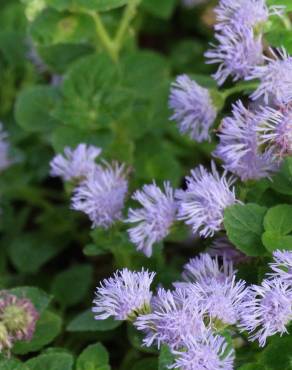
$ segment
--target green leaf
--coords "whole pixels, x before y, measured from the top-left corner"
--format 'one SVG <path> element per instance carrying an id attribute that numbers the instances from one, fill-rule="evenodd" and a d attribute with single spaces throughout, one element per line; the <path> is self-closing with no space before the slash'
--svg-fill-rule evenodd
<path id="1" fill-rule="evenodd" d="M 267 0 L 267 4 L 270 6 L 284 6 L 286 11 L 292 11 L 292 4 L 290 0 Z"/>
<path id="2" fill-rule="evenodd" d="M 114 320 L 113 318 L 109 318 L 104 320 L 95 320 L 94 318 L 94 314 L 90 309 L 83 312 L 78 315 L 71 321 L 67 327 L 67 331 L 71 332 L 98 331 L 107 331 L 112 330 L 116 328 L 122 324 L 122 321 Z"/>
<path id="3" fill-rule="evenodd" d="M 46 345 L 50 343 L 60 334 L 62 325 L 62 321 L 60 317 L 56 314 L 49 311 L 45 311 L 37 322 L 36 329 L 33 337 L 31 341 L 27 342 L 23 341 L 24 342 L 17 342 L 13 348 L 13 353 L 20 355 L 26 354 L 30 352 L 34 352 L 38 351 Z"/>
<path id="4" fill-rule="evenodd" d="M 9 293 L 15 295 L 20 298 L 24 298 L 24 297 L 30 300 L 33 304 L 37 311 L 41 314 L 43 313 L 48 306 L 51 300 L 52 300 L 52 296 L 49 295 L 42 290 L 38 288 L 34 287 L 18 287 L 9 290 Z"/>
<path id="5" fill-rule="evenodd" d="M 99 343 L 88 346 L 81 354 L 80 354 L 77 360 L 76 365 L 76 370 L 110 370 L 108 353 L 104 346 L 100 343 Z"/>
<path id="6" fill-rule="evenodd" d="M 52 117 L 51 113 L 59 99 L 58 91 L 54 88 L 49 86 L 31 86 L 20 93 L 17 99 L 15 109 L 15 118 L 18 123 L 25 131 L 32 132 L 49 132 L 58 125 L 58 121 Z"/>
<path id="7" fill-rule="evenodd" d="M 292 364 L 292 356 L 291 352 L 292 342 L 292 335 L 282 337 L 276 336 L 271 338 L 270 342 L 259 356 L 259 363 L 263 366 L 268 370 L 291 370 Z"/>
<path id="8" fill-rule="evenodd" d="M 267 210 L 266 208 L 250 203 L 251 204 L 241 205 L 237 204 L 229 207 L 225 210 L 224 217 L 224 224 L 229 240 L 240 250 L 248 256 L 257 256 L 264 255 L 266 252 L 261 240 L 261 236 L 264 230 L 263 225 L 264 216 Z"/>
<path id="9" fill-rule="evenodd" d="M 14 359 L 2 359 L 4 360 L 0 360 L 0 370 L 30 370 L 26 365 Z"/>
<path id="10" fill-rule="evenodd" d="M 169 369 L 169 366 L 173 363 L 174 357 L 174 356 L 167 345 L 162 345 L 159 355 L 159 363 L 158 370 L 165 370 Z"/>
<path id="11" fill-rule="evenodd" d="M 266 368 L 262 365 L 261 365 L 258 363 L 249 363 L 251 364 L 247 364 L 242 366 L 237 370 L 266 370 Z"/>
<path id="12" fill-rule="evenodd" d="M 134 364 L 134 366 L 130 369 L 133 370 L 157 370 L 158 365 L 158 361 L 156 357 L 149 357 L 151 358 L 146 358 L 142 359 Z"/>
<path id="13" fill-rule="evenodd" d="M 172 14 L 174 10 L 176 4 L 176 0 L 158 0 L 160 1 L 154 0 L 142 0 L 142 7 L 150 13 L 154 15 L 155 16 L 165 19 L 169 18 Z"/>
<path id="14" fill-rule="evenodd" d="M 90 9 L 100 11 L 106 11 L 123 6 L 123 5 L 127 4 L 128 0 L 46 0 L 47 4 L 59 10 L 63 10 L 73 8 L 78 9 L 79 6 L 79 8 Z"/>
<path id="15" fill-rule="evenodd" d="M 72 267 L 67 270 L 63 271 L 54 277 L 52 285 L 52 293 L 57 300 L 64 306 L 67 307 L 72 306 L 82 301 L 89 291 L 92 282 L 93 272 L 91 265 L 77 265 Z"/>
<path id="16" fill-rule="evenodd" d="M 286 158 L 283 163 L 281 167 L 279 172 L 274 176 L 270 182 L 270 187 L 276 191 L 283 194 L 288 195 L 292 195 L 292 158 Z"/>
<path id="17" fill-rule="evenodd" d="M 74 361 L 72 355 L 68 353 L 54 353 L 50 354 L 42 354 L 34 358 L 33 358 L 26 362 L 27 366 L 28 366 L 29 370 L 72 370 Z"/>
<path id="18" fill-rule="evenodd" d="M 8 252 L 11 259 L 12 263 L 18 271 L 26 273 L 36 273 L 40 268 L 44 264 L 60 252 L 62 249 L 58 243 L 53 243 L 52 241 L 46 240 L 42 234 L 27 233 L 18 238 L 14 239 L 9 247 Z"/>

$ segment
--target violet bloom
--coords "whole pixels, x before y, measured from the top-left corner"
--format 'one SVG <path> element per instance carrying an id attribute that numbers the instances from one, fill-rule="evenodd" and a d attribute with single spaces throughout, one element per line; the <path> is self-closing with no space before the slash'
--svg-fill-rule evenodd
<path id="1" fill-rule="evenodd" d="M 9 155 L 10 149 L 10 145 L 8 141 L 7 142 L 8 134 L 4 131 L 2 123 L 0 123 L 0 172 L 11 166 L 12 163 L 13 165 L 13 161 L 10 157 L 10 153 Z"/>
<path id="2" fill-rule="evenodd" d="M 243 253 L 237 249 L 235 247 L 228 239 L 227 236 L 222 236 L 215 239 L 214 239 L 210 246 L 206 251 L 211 257 L 223 258 L 223 260 L 237 264 L 247 262 L 251 259 Z"/>
<path id="3" fill-rule="evenodd" d="M 201 142 L 205 140 L 210 140 L 209 131 L 217 116 L 217 111 L 214 105 L 209 92 L 208 89 L 202 87 L 192 80 L 186 75 L 180 75 L 172 85 L 169 101 L 169 106 L 174 112 L 170 119 L 178 122 L 179 129 L 182 134 L 188 134 L 194 141 Z"/>
<path id="4" fill-rule="evenodd" d="M 260 85 L 250 97 L 255 100 L 263 96 L 265 100 L 266 104 L 270 103 L 271 97 L 274 102 L 279 105 L 284 105 L 292 101 L 292 58 L 284 48 L 277 50 L 276 54 L 271 48 L 270 51 L 274 59 L 266 57 L 267 64 L 262 66 L 256 66 L 251 70 L 249 74 L 245 76 L 247 80 L 256 79 L 260 79 Z"/>
<path id="5" fill-rule="evenodd" d="M 250 76 L 252 68 L 263 63 L 263 49 L 261 35 L 255 36 L 253 30 L 247 27 L 242 27 L 238 26 L 236 29 L 226 26 L 219 32 L 214 35 L 218 42 L 218 45 L 213 47 L 213 49 L 207 51 L 205 55 L 208 59 L 207 64 L 219 64 L 219 67 L 217 71 L 213 76 L 220 86 L 224 83 L 228 76 L 232 76 L 234 81 Z"/>
<path id="6" fill-rule="evenodd" d="M 225 258 L 223 258 L 222 263 L 220 263 L 218 257 L 212 258 L 208 253 L 203 253 L 198 256 L 192 259 L 184 266 L 184 270 L 182 275 L 185 280 L 192 283 L 196 283 L 196 282 L 208 285 L 211 281 L 215 280 L 219 282 L 224 282 L 227 280 L 231 281 L 236 271 L 233 268 L 233 263 Z"/>
<path id="7" fill-rule="evenodd" d="M 235 181 L 235 177 L 227 177 L 226 171 L 220 176 L 213 161 L 211 164 L 211 172 L 208 171 L 201 165 L 191 171 L 191 176 L 186 178 L 187 188 L 185 191 L 180 190 L 176 191 L 176 198 L 178 202 L 178 219 L 184 220 L 187 225 L 191 225 L 194 234 L 198 233 L 203 237 L 213 236 L 215 232 L 221 230 L 223 222 L 225 208 L 238 202 L 235 196 L 235 191 L 232 186 Z"/>
<path id="8" fill-rule="evenodd" d="M 288 332 L 286 328 L 292 319 L 292 289 L 291 284 L 289 284 L 283 280 L 275 278 L 276 279 L 263 281 L 262 286 L 253 285 L 248 288 L 248 292 L 246 298 L 241 306 L 241 322 L 240 327 L 242 331 L 248 331 L 250 335 L 250 340 L 253 341 L 258 340 L 261 347 L 265 346 L 266 341 L 269 336 L 274 336 L 277 332 L 281 335 Z"/>
<path id="9" fill-rule="evenodd" d="M 204 337 L 200 339 L 193 337 L 189 339 L 186 349 L 184 348 L 179 351 L 172 351 L 177 356 L 174 362 L 175 363 L 169 367 L 171 368 L 183 370 L 233 370 L 234 356 L 234 349 L 228 349 L 228 345 L 224 338 L 218 335 L 214 335 L 210 330 L 205 333 Z"/>
<path id="10" fill-rule="evenodd" d="M 150 302 L 152 295 L 150 290 L 150 286 L 154 278 L 155 274 L 143 269 L 139 272 L 132 272 L 125 268 L 114 273 L 114 276 L 104 280 L 96 290 L 96 295 L 92 311 L 96 314 L 95 319 L 98 320 L 103 320 L 112 316 L 117 320 L 134 320 L 137 315 L 150 311 Z"/>
<path id="11" fill-rule="evenodd" d="M 262 113 L 253 112 L 245 108 L 240 100 L 232 106 L 232 116 L 224 118 L 220 127 L 218 136 L 220 141 L 214 153 L 214 155 L 223 161 L 223 167 L 227 170 L 239 176 L 242 181 L 253 179 L 258 179 L 269 176 L 279 168 L 274 161 L 273 151 L 270 148 L 263 150 L 260 146 L 257 130 L 262 121 Z"/>
<path id="12" fill-rule="evenodd" d="M 171 227 L 175 220 L 177 207 L 174 198 L 174 192 L 168 181 L 164 183 L 164 192 L 155 183 L 143 186 L 142 190 L 138 190 L 133 194 L 132 198 L 141 204 L 142 208 L 138 209 L 129 209 L 129 215 L 126 222 L 137 224 L 128 230 L 131 241 L 137 246 L 137 250 L 142 251 L 149 258 L 152 254 L 152 247 L 154 243 L 162 241 L 169 233 Z"/>
<path id="13" fill-rule="evenodd" d="M 92 227 L 101 227 L 106 229 L 110 227 L 112 224 L 121 219 L 122 215 L 122 210 L 128 189 L 128 182 L 126 178 L 127 172 L 124 165 L 115 164 L 111 165 L 106 162 L 104 166 L 96 166 L 94 170 L 87 177 L 74 191 L 72 198 L 72 209 L 83 212 L 88 215 L 88 216 L 92 222 Z"/>
<path id="14" fill-rule="evenodd" d="M 0 295 L 0 320 L 5 326 L 10 337 L 12 342 L 21 340 L 26 341 L 30 341 L 32 338 L 35 331 L 36 322 L 39 318 L 39 315 L 31 301 L 25 298 L 19 298 L 14 295 L 9 294 L 4 291 Z"/>
<path id="15" fill-rule="evenodd" d="M 56 155 L 50 163 L 51 170 L 50 172 L 51 176 L 57 177 L 61 177 L 64 181 L 77 180 L 81 180 L 87 177 L 88 174 L 93 171 L 96 165 L 95 160 L 101 154 L 101 149 L 97 147 L 91 145 L 87 146 L 86 144 L 80 144 L 74 149 L 69 147 L 65 147 L 64 151 L 64 155 L 60 154 Z"/>
<path id="16" fill-rule="evenodd" d="M 167 344 L 173 349 L 184 347 L 188 338 L 201 336 L 205 329 L 203 318 L 203 312 L 194 299 L 191 303 L 187 298 L 186 290 L 182 289 L 177 289 L 173 292 L 162 289 L 159 289 L 157 294 L 151 301 L 152 313 L 144 315 L 140 315 L 135 323 L 136 328 L 145 332 L 146 336 L 143 342 L 145 346 L 150 346 L 155 342 L 160 349 L 161 344 Z"/>
<path id="17" fill-rule="evenodd" d="M 270 263 L 270 266 L 273 271 L 274 272 L 270 274 L 271 276 L 280 278 L 292 284 L 292 251 L 284 251 L 276 250 L 273 254 L 273 261 L 274 262 Z"/>

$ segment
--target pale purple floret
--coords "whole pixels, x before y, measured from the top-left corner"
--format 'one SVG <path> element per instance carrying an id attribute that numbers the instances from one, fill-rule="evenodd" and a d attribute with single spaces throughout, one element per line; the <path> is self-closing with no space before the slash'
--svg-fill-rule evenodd
<path id="1" fill-rule="evenodd" d="M 215 232 L 221 230 L 224 216 L 224 209 L 238 202 L 235 195 L 235 190 L 232 186 L 236 180 L 233 176 L 227 177 L 226 171 L 220 176 L 213 161 L 211 167 L 211 172 L 208 171 L 201 165 L 191 171 L 191 176 L 186 178 L 187 188 L 185 191 L 181 190 L 176 191 L 176 198 L 178 202 L 178 219 L 185 221 L 186 224 L 191 226 L 194 234 L 198 234 L 203 237 L 213 236 Z"/>
<path id="2" fill-rule="evenodd" d="M 246 77 L 247 80 L 256 79 L 260 80 L 259 88 L 250 96 L 255 100 L 263 96 L 265 100 L 266 104 L 273 102 L 279 105 L 284 105 L 292 101 L 292 58 L 283 47 L 275 52 L 271 48 L 270 51 L 272 58 L 265 57 L 267 64 L 260 66 L 255 66 Z"/>
<path id="3" fill-rule="evenodd" d="M 273 273 L 269 274 L 273 277 L 277 277 L 282 279 L 286 281 L 292 285 L 292 251 L 280 250 L 276 250 L 273 254 L 273 261 L 274 262 L 270 263 L 270 266 L 273 271 Z"/>
<path id="4" fill-rule="evenodd" d="M 272 152 L 275 159 L 275 161 L 280 161 L 286 156 L 292 154 L 292 112 L 290 108 L 285 108 L 281 110 L 277 110 L 269 107 L 264 107 L 266 108 L 262 108 L 262 115 L 263 115 L 261 124 L 258 125 L 257 130 L 258 135 L 260 144 L 263 144 L 268 146 Z"/>
<path id="5" fill-rule="evenodd" d="M 205 309 L 210 317 L 211 323 L 220 321 L 222 323 L 229 325 L 234 325 L 239 319 L 239 315 L 240 307 L 244 299 L 246 292 L 246 286 L 243 280 L 236 282 L 234 275 L 232 279 L 226 278 L 222 281 L 217 280 L 216 278 L 210 279 L 208 283 L 204 282 L 201 282 L 193 284 L 189 284 L 189 299 L 197 301 L 200 306 Z"/>
<path id="6" fill-rule="evenodd" d="M 244 181 L 252 179 L 258 179 L 269 176 L 279 168 L 274 160 L 273 152 L 271 148 L 261 149 L 258 136 L 257 129 L 262 122 L 262 112 L 259 113 L 253 112 L 244 107 L 241 101 L 239 101 L 232 106 L 232 116 L 224 118 L 220 127 L 218 136 L 220 141 L 214 153 L 214 155 L 223 161 L 223 167 L 227 170 L 239 176 Z"/>
<path id="7" fill-rule="evenodd" d="M 72 198 L 72 209 L 84 212 L 92 222 L 92 228 L 96 227 L 109 228 L 114 223 L 122 218 L 122 211 L 128 189 L 127 172 L 125 165 L 120 165 L 116 162 L 111 165 L 105 162 L 104 166 L 95 166 L 95 168 L 79 186 L 75 188 Z"/>
<path id="8" fill-rule="evenodd" d="M 267 22 L 270 15 L 281 14 L 282 7 L 278 6 L 268 7 L 266 4 L 266 0 L 220 0 L 218 6 L 214 10 L 216 14 L 217 24 L 215 25 L 215 29 L 219 30 L 229 25 L 236 25 L 240 24 L 251 28 L 256 27 L 263 24 Z"/>
<path id="9" fill-rule="evenodd" d="M 155 183 L 143 186 L 142 190 L 138 190 L 133 194 L 132 198 L 141 204 L 142 208 L 138 209 L 129 209 L 129 214 L 126 222 L 137 224 L 128 230 L 131 241 L 137 246 L 137 250 L 142 252 L 149 258 L 152 254 L 152 248 L 154 243 L 162 241 L 169 233 L 170 229 L 176 218 L 177 205 L 174 199 L 174 191 L 169 182 L 165 182 L 163 191 Z"/>
<path id="10" fill-rule="evenodd" d="M 174 112 L 170 119 L 177 121 L 180 132 L 184 134 L 188 134 L 194 140 L 200 142 L 206 140 L 210 140 L 210 136 L 209 132 L 211 127 L 214 122 L 217 115 L 217 111 L 213 103 L 208 89 L 202 87 L 192 80 L 186 75 L 180 75 L 172 85 L 169 101 L 169 106 Z"/>
<path id="11" fill-rule="evenodd" d="M 208 50 L 205 55 L 208 59 L 207 64 L 219 64 L 219 67 L 217 71 L 213 76 L 219 85 L 222 85 L 229 76 L 232 76 L 234 82 L 235 81 L 250 76 L 252 68 L 263 63 L 263 49 L 261 35 L 255 36 L 253 30 L 250 28 L 238 25 L 236 28 L 228 26 L 224 27 L 221 31 L 214 35 L 218 42 L 218 45 L 213 45 L 213 49 Z"/>
<path id="12" fill-rule="evenodd" d="M 222 336 L 213 334 L 209 329 L 201 339 L 193 337 L 188 340 L 187 347 L 178 351 L 172 351 L 177 356 L 173 365 L 169 366 L 172 368 L 183 370 L 233 370 L 234 357 L 234 350 L 228 348 L 228 344 Z"/>
<path id="13" fill-rule="evenodd" d="M 152 313 L 144 315 L 140 315 L 135 323 L 138 330 L 144 331 L 146 335 L 143 341 L 144 345 L 151 346 L 154 342 L 160 348 L 161 344 L 167 344 L 173 349 L 184 347 L 189 337 L 200 337 L 205 330 L 203 319 L 203 314 L 204 312 L 195 300 L 188 300 L 186 290 L 182 289 L 177 289 L 173 292 L 168 290 L 159 289 L 156 296 L 152 300 L 151 305 L 152 309 Z"/>
<path id="14" fill-rule="evenodd" d="M 238 264 L 242 263 L 247 262 L 251 259 L 248 257 L 243 253 L 237 249 L 235 247 L 228 239 L 227 236 L 223 236 L 215 238 L 210 246 L 206 251 L 211 257 L 219 257 L 224 259 L 227 261 L 233 262 L 234 264 Z"/>
<path id="15" fill-rule="evenodd" d="M 184 266 L 184 270 L 182 276 L 187 282 L 204 284 L 208 285 L 211 281 L 215 280 L 219 282 L 223 283 L 227 280 L 231 281 L 233 278 L 236 271 L 233 268 L 233 263 L 225 258 L 223 258 L 220 264 L 218 257 L 212 258 L 208 253 L 203 253 L 198 256 L 192 259 Z"/>
<path id="16" fill-rule="evenodd" d="M 56 155 L 50 163 L 51 170 L 50 172 L 51 176 L 57 177 L 61 177 L 65 181 L 69 181 L 74 179 L 79 180 L 86 178 L 89 173 L 93 171 L 96 165 L 95 160 L 101 154 L 101 149 L 92 145 L 88 145 L 81 143 L 74 149 L 69 147 L 65 147 L 64 154 L 60 154 Z"/>
<path id="17" fill-rule="evenodd" d="M 96 295 L 93 302 L 94 306 L 92 310 L 95 314 L 95 320 L 104 320 L 111 316 L 118 320 L 134 320 L 136 316 L 145 312 L 149 312 L 151 296 L 150 286 L 154 278 L 155 274 L 143 269 L 139 272 L 132 272 L 125 268 L 124 269 L 116 272 L 112 278 L 104 279 L 96 290 Z"/>
<path id="18" fill-rule="evenodd" d="M 259 344 L 261 347 L 265 346 L 266 341 L 269 336 L 274 336 L 277 332 L 281 335 L 288 332 L 286 328 L 292 319 L 292 289 L 291 285 L 281 279 L 273 278 L 275 279 L 263 281 L 262 286 L 253 285 L 248 288 L 248 292 L 246 298 L 241 306 L 241 320 L 240 327 L 242 331 L 248 331 L 250 335 L 249 339 L 252 341 L 258 340 Z"/>
<path id="19" fill-rule="evenodd" d="M 13 161 L 10 157 L 10 144 L 7 140 L 8 136 L 8 134 L 4 131 L 2 123 L 0 123 L 0 171 L 2 171 L 11 166 L 12 163 L 13 165 Z"/>

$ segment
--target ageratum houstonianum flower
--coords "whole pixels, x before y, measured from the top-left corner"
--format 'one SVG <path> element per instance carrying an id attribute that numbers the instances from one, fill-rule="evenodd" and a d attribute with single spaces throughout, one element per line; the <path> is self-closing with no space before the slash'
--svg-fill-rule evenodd
<path id="1" fill-rule="evenodd" d="M 288 104 L 292 99 L 292 58 L 283 47 L 282 49 L 277 49 L 276 52 L 271 49 L 269 50 L 273 57 L 265 57 L 267 64 L 260 66 L 255 66 L 246 77 L 247 80 L 256 79 L 260 80 L 259 86 L 251 96 L 255 100 L 263 96 L 266 103 L 274 102 L 279 105 Z"/>
<path id="2" fill-rule="evenodd" d="M 205 55 L 208 59 L 207 64 L 219 64 L 219 67 L 217 71 L 213 76 L 220 86 L 224 83 L 228 76 L 232 76 L 234 82 L 236 81 L 250 75 L 253 67 L 263 63 L 263 49 L 261 35 L 255 36 L 253 30 L 248 27 L 238 25 L 236 28 L 228 26 L 225 26 L 221 31 L 216 33 L 215 37 L 218 43 L 218 46 L 213 45 L 213 49 L 208 50 Z"/>
<path id="3" fill-rule="evenodd" d="M 241 306 L 241 314 L 240 327 L 242 331 L 248 331 L 250 334 L 250 340 L 253 341 L 258 340 L 260 347 L 264 346 L 268 337 L 278 333 L 281 335 L 288 332 L 286 328 L 292 319 L 292 288 L 290 284 L 279 278 L 273 278 L 275 279 L 263 281 L 262 286 L 253 285 L 249 288 L 245 299 Z"/>
<path id="4" fill-rule="evenodd" d="M 216 14 L 217 24 L 215 25 L 215 29 L 219 30 L 229 25 L 236 25 L 240 24 L 251 28 L 256 27 L 263 24 L 267 22 L 270 15 L 276 14 L 280 14 L 282 7 L 268 7 L 266 4 L 266 0 L 220 0 L 218 6 L 214 10 Z"/>
<path id="5" fill-rule="evenodd" d="M 131 241 L 137 246 L 137 250 L 142 251 L 149 258 L 152 254 L 152 247 L 154 243 L 159 242 L 167 236 L 174 221 L 175 221 L 177 208 L 174 198 L 174 191 L 168 182 L 164 182 L 164 192 L 155 183 L 143 186 L 142 190 L 138 190 L 133 194 L 132 199 L 135 200 L 141 204 L 142 208 L 138 209 L 129 209 L 129 214 L 126 222 L 137 224 L 128 230 Z"/>
<path id="6" fill-rule="evenodd" d="M 292 252 L 290 251 L 282 250 L 284 251 L 278 250 L 276 250 L 273 254 L 273 261 L 274 262 L 270 263 L 270 266 L 273 271 L 273 273 L 268 274 L 273 277 L 277 277 L 282 279 L 285 280 L 291 284 L 292 284 Z"/>
<path id="7" fill-rule="evenodd" d="M 219 282 L 224 282 L 227 280 L 231 281 L 236 271 L 234 271 L 233 267 L 233 263 L 225 258 L 223 258 L 220 264 L 218 257 L 212 258 L 208 253 L 203 253 L 198 256 L 192 259 L 184 266 L 184 270 L 182 276 L 187 282 L 196 283 L 196 282 L 208 285 L 211 281 L 215 280 Z"/>
<path id="8" fill-rule="evenodd" d="M 228 177 L 226 171 L 220 176 L 213 161 L 211 164 L 211 172 L 208 171 L 201 165 L 191 171 L 191 176 L 186 178 L 187 188 L 185 191 L 180 190 L 176 191 L 176 198 L 178 202 L 178 219 L 185 221 L 186 224 L 191 226 L 194 234 L 198 233 L 203 237 L 213 236 L 214 233 L 222 228 L 223 217 L 224 209 L 229 206 L 234 204 L 237 202 L 234 189 L 232 186 L 235 181 L 235 177 Z"/>
<path id="9" fill-rule="evenodd" d="M 121 219 L 122 215 L 122 210 L 128 189 L 127 172 L 125 165 L 120 165 L 116 162 L 111 165 L 105 162 L 104 166 L 95 166 L 94 170 L 89 173 L 87 177 L 79 186 L 75 188 L 72 198 L 72 209 L 84 212 L 89 217 L 92 222 L 92 227 L 97 227 L 108 228 L 115 222 Z"/>
<path id="10" fill-rule="evenodd" d="M 174 291 L 159 289 L 156 296 L 152 300 L 151 304 L 152 312 L 148 314 L 139 316 L 135 324 L 138 330 L 144 331 L 146 335 L 143 341 L 144 345 L 150 346 L 154 343 L 156 343 L 159 349 L 162 343 L 167 344 L 173 349 L 184 347 L 189 337 L 200 337 L 205 329 L 203 318 L 204 311 L 202 309 L 195 300 L 188 300 L 186 290 L 178 288 Z"/>
<path id="11" fill-rule="evenodd" d="M 216 118 L 217 112 L 216 108 L 213 103 L 208 89 L 202 87 L 186 75 L 180 75 L 172 85 L 169 101 L 169 106 L 174 112 L 170 119 L 177 121 L 180 132 L 184 134 L 188 134 L 194 140 L 200 142 L 210 139 L 209 131 Z"/>
<path id="12" fill-rule="evenodd" d="M 50 163 L 51 170 L 50 172 L 51 176 L 57 177 L 61 177 L 65 181 L 69 181 L 74 179 L 79 180 L 86 178 L 89 173 L 93 171 L 93 170 L 96 165 L 95 160 L 101 154 L 101 149 L 92 145 L 88 145 L 81 143 L 74 149 L 69 147 L 65 147 L 64 154 L 60 154 L 56 155 Z"/>
<path id="13" fill-rule="evenodd" d="M 269 177 L 272 173 L 276 171 L 278 167 L 274 160 L 273 152 L 271 148 L 261 149 L 257 129 L 263 121 L 263 116 L 262 112 L 257 113 L 245 108 L 240 100 L 232 106 L 232 116 L 223 119 L 218 135 L 220 141 L 214 153 L 214 155 L 223 161 L 223 167 L 227 170 L 239 176 L 244 181 L 252 179 L 259 179 L 265 177 Z"/>
<path id="14" fill-rule="evenodd" d="M 6 293 L 5 291 L 0 293 L 0 320 L 4 325 L 10 338 L 10 342 L 22 340 L 27 341 L 31 340 L 35 331 L 36 322 L 38 321 L 39 315 L 31 301 L 25 298 L 19 298 L 14 295 Z"/>
<path id="15" fill-rule="evenodd" d="M 202 338 L 190 337 L 185 348 L 173 352 L 176 356 L 174 363 L 170 368 L 185 370 L 233 370 L 234 356 L 234 349 L 228 349 L 228 344 L 222 336 L 214 335 L 211 330 L 207 330 Z"/>
<path id="16" fill-rule="evenodd" d="M 93 302 L 94 306 L 92 310 L 95 314 L 95 320 L 103 320 L 112 316 L 117 320 L 133 320 L 138 315 L 149 311 L 152 294 L 150 290 L 150 286 L 156 274 L 143 269 L 139 272 L 132 272 L 125 268 L 114 273 L 114 276 L 104 280 L 96 290 L 96 295 Z"/>

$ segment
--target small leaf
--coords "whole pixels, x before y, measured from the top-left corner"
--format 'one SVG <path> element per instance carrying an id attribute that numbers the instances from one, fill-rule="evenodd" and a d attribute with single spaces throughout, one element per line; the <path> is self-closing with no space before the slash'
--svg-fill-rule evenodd
<path id="1" fill-rule="evenodd" d="M 165 19 L 169 18 L 172 14 L 174 10 L 176 4 L 176 0 L 158 0 L 160 1 L 154 0 L 142 0 L 142 7 L 146 9 L 150 13 L 157 17 Z"/>
<path id="2" fill-rule="evenodd" d="M 74 361 L 72 355 L 68 353 L 53 353 L 49 354 L 42 354 L 26 362 L 27 366 L 28 366 L 29 370 L 72 370 Z"/>
<path id="3" fill-rule="evenodd" d="M 59 10 L 62 10 L 69 9 L 72 7 L 76 7 L 95 10 L 100 11 L 106 11 L 123 6 L 123 5 L 127 4 L 128 0 L 46 0 L 47 4 Z"/>
<path id="4" fill-rule="evenodd" d="M 261 236 L 264 230 L 263 225 L 264 216 L 267 210 L 266 208 L 251 203 L 244 205 L 234 205 L 227 208 L 224 215 L 224 224 L 229 240 L 240 250 L 248 256 L 257 256 L 264 255 L 266 252 L 261 240 Z"/>
<path id="5" fill-rule="evenodd" d="M 110 370 L 108 353 L 104 346 L 100 343 L 99 343 L 88 346 L 81 354 L 80 354 L 77 360 L 76 365 L 76 370 Z"/>
<path id="6" fill-rule="evenodd" d="M 30 370 L 26 365 L 26 364 L 20 362 L 14 359 L 4 359 L 0 360 L 0 370 Z"/>
<path id="7" fill-rule="evenodd" d="M 67 331 L 73 332 L 92 331 L 107 331 L 112 330 L 116 328 L 122 324 L 122 321 L 114 320 L 113 318 L 109 318 L 104 320 L 95 320 L 94 317 L 94 313 L 90 310 L 85 310 L 87 311 L 83 312 L 77 316 L 71 321 L 67 327 Z"/>
<path id="8" fill-rule="evenodd" d="M 167 345 L 162 345 L 159 355 L 159 363 L 158 370 L 166 370 L 170 368 L 168 367 L 172 364 L 174 360 L 174 356 Z"/>

